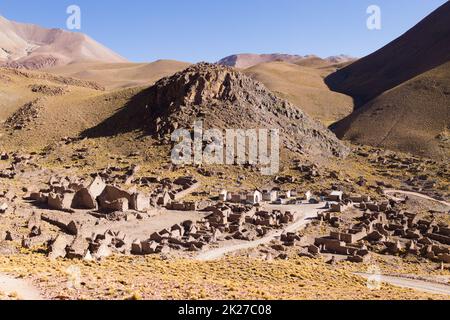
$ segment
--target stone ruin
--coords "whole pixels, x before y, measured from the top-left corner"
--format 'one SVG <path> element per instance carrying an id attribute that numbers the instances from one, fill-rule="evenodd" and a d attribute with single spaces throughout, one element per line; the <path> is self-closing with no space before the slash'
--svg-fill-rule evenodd
<path id="1" fill-rule="evenodd" d="M 200 251 L 205 249 L 209 246 L 220 241 L 235 239 L 239 240 L 250 241 L 254 240 L 267 234 L 270 230 L 277 229 L 293 221 L 293 215 L 289 212 L 282 213 L 279 211 L 270 212 L 256 211 L 252 206 L 227 206 L 219 204 L 211 207 L 205 208 L 204 212 L 211 212 L 205 218 L 195 222 L 189 220 L 152 234 L 149 239 L 142 241 L 137 239 L 133 241 L 131 254 L 143 255 L 168 252 L 169 250 L 194 251 Z M 293 240 L 289 234 L 289 241 Z"/>
<path id="2" fill-rule="evenodd" d="M 142 212 L 150 209 L 150 198 L 142 193 L 140 193 L 135 190 L 124 190 L 116 186 L 106 184 L 101 177 L 97 176 L 91 183 L 87 185 L 77 179 L 57 178 L 52 178 L 49 183 L 49 187 L 38 192 L 31 192 L 30 199 L 41 205 L 46 205 L 51 209 L 71 212 L 73 209 L 94 210 L 98 210 L 104 212 L 125 212 L 129 210 L 140 211 Z"/>
<path id="3" fill-rule="evenodd" d="M 450 228 L 446 225 L 438 225 L 432 221 L 418 219 L 416 214 L 406 212 L 392 208 L 390 204 L 384 202 L 380 204 L 362 202 L 360 208 L 363 212 L 358 223 L 343 231 L 333 232 L 327 237 L 316 238 L 315 243 L 308 248 L 309 254 L 327 253 L 348 256 L 348 260 L 354 262 L 365 262 L 370 258 L 369 252 L 393 255 L 412 255 L 425 258 L 435 262 L 450 263 Z M 319 215 L 320 220 L 328 223 L 335 228 L 341 228 L 341 221 L 337 213 L 329 211 Z"/>

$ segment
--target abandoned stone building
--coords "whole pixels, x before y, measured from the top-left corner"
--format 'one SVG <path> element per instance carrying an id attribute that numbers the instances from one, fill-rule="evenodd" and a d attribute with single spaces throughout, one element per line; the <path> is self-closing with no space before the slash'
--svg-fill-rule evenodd
<path id="1" fill-rule="evenodd" d="M 370 252 L 394 255 L 412 255 L 426 258 L 435 262 L 450 263 L 450 230 L 447 225 L 439 225 L 432 221 L 427 221 L 417 218 L 417 214 L 406 212 L 393 208 L 389 202 L 375 203 L 361 202 L 358 207 L 362 213 L 358 223 L 344 229 L 342 221 L 339 216 L 340 211 L 332 209 L 319 215 L 319 220 L 327 222 L 333 227 L 340 231 L 332 231 L 328 237 L 316 238 L 314 244 L 307 247 L 310 254 L 328 253 L 346 256 L 349 261 L 356 262 L 366 262 L 370 257 Z M 359 200 L 369 200 L 365 198 Z"/>

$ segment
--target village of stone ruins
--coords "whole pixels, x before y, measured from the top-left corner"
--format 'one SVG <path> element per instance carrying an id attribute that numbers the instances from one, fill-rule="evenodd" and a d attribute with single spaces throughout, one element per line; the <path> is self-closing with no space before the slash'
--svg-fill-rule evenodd
<path id="1" fill-rule="evenodd" d="M 134 178 L 139 166 L 131 166 L 125 175 L 119 176 L 127 188 L 121 188 L 109 182 L 115 180 L 105 172 L 94 177 L 89 181 L 67 177 L 51 177 L 46 188 L 38 191 L 28 191 L 24 199 L 35 207 L 27 223 L 29 234 L 20 239 L 24 248 L 30 248 L 38 243 L 45 243 L 48 257 L 52 259 L 63 257 L 74 259 L 102 259 L 114 253 L 140 255 L 182 253 L 202 259 L 213 259 L 240 247 L 241 243 L 270 244 L 262 251 L 267 259 L 287 259 L 287 248 L 297 247 L 300 256 L 313 257 L 320 255 L 331 256 L 331 262 L 345 259 L 355 263 L 369 261 L 372 252 L 383 254 L 397 255 L 402 252 L 425 258 L 435 262 L 450 263 L 450 227 L 431 221 L 422 220 L 414 214 L 398 208 L 408 198 L 386 193 L 387 200 L 379 202 L 372 201 L 370 196 L 350 193 L 338 190 L 326 190 L 316 193 L 306 190 L 284 190 L 278 187 L 267 190 L 251 190 L 235 193 L 224 190 L 204 201 L 182 201 L 186 197 L 196 193 L 201 184 L 192 177 L 180 177 L 174 180 L 158 178 Z M 335 229 L 328 236 L 312 237 L 297 232 L 301 227 L 313 222 L 320 226 L 327 225 Z M 16 196 L 9 191 L 1 196 L 0 213 L 8 213 L 10 204 L 15 202 Z M 40 230 L 43 222 L 56 226 L 61 232 L 55 237 L 51 237 Z M 162 221 L 159 217 L 175 222 L 172 226 L 154 230 Z M 6 230 L 2 236 L 2 240 L 16 240 L 14 233 Z M 137 191 L 142 186 L 153 186 L 155 190 L 151 193 Z M 346 212 L 352 212 L 352 223 L 343 220 L 342 215 Z M 278 182 L 284 178 L 276 177 Z M 291 176 L 284 180 L 293 180 Z"/>
<path id="2" fill-rule="evenodd" d="M 359 51 L 368 53 L 366 57 L 275 54 L 234 54 L 215 62 L 160 60 L 149 63 L 132 63 L 81 33 L 51 29 L 0 18 L 0 299 L 204 300 L 296 300 L 347 299 L 351 300 L 444 299 L 450 298 L 450 22 L 450 2 L 421 7 L 422 22 L 410 17 L 398 39 L 386 39 L 384 47 L 372 53 L 362 46 Z M 213 7 L 199 5 L 195 12 L 201 15 Z M 217 24 L 229 36 L 229 26 L 225 20 Z M 360 28 L 365 28 L 366 10 L 361 10 Z M 324 28 L 301 28 L 302 32 L 313 32 Z M 212 44 L 198 42 L 200 52 Z M 139 30 L 149 30 L 141 18 Z M 187 54 L 179 47 L 176 56 Z M 338 46 L 331 51 L 342 53 Z"/>

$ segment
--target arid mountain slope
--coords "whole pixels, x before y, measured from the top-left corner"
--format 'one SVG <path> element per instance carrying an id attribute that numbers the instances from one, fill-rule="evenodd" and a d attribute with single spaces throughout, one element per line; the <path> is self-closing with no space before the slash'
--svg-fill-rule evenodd
<path id="1" fill-rule="evenodd" d="M 428 157 L 450 159 L 450 62 L 449 62 L 408 81 L 384 93 L 368 103 L 348 117 L 332 126 L 332 130 L 341 138 L 364 144 L 383 147 L 394 150 L 398 150 Z"/>
<path id="2" fill-rule="evenodd" d="M 236 54 L 223 58 L 217 63 L 221 65 L 228 66 L 243 69 L 249 68 L 262 63 L 281 61 L 285 62 L 305 64 L 305 66 L 312 66 L 311 63 L 317 64 L 319 62 L 323 65 L 327 65 L 331 64 L 342 63 L 354 60 L 355 59 L 345 55 L 333 56 L 323 59 L 313 55 L 309 55 L 303 56 L 299 55 L 279 54 Z"/>
<path id="3" fill-rule="evenodd" d="M 241 69 L 245 69 L 261 63 L 264 63 L 276 61 L 284 61 L 293 62 L 303 58 L 304 57 L 299 55 L 277 54 L 235 54 L 237 55 L 232 55 L 224 58 L 219 61 L 218 60 L 218 64 L 226 66 L 233 67 Z"/>
<path id="4" fill-rule="evenodd" d="M 91 62 L 72 64 L 64 66 L 46 69 L 44 71 L 54 74 L 82 79 L 95 81 L 109 89 L 113 89 L 140 86 L 149 86 L 153 84 L 158 80 L 164 77 L 169 76 L 188 67 L 189 63 L 170 60 L 159 60 L 151 63 L 95 63 Z"/>
<path id="5" fill-rule="evenodd" d="M 37 71 L 24 71 L 13 69 L 0 68 L 0 96 L 5 98 L 0 100 L 0 146 L 8 146 L 16 150 L 38 150 L 65 137 L 76 137 L 83 131 L 102 122 L 130 101 L 140 90 L 136 89 L 129 89 L 117 92 L 105 92 L 102 87 L 94 82 L 53 75 Z"/>
<path id="6" fill-rule="evenodd" d="M 76 62 L 89 61 L 97 61 L 113 63 L 126 62 L 126 59 L 115 53 L 84 34 L 71 32 L 59 29 L 46 29 L 36 25 L 17 23 L 0 16 L 0 64 L 15 67 L 21 67 L 29 69 L 38 69 L 55 66 L 65 65 Z"/>
<path id="7" fill-rule="evenodd" d="M 372 54 L 329 76 L 326 80 L 327 84 L 334 90 L 354 97 L 359 107 L 386 91 L 397 86 L 410 79 L 436 67 L 450 60 L 450 2 L 447 2 L 399 38 Z"/>
<path id="8" fill-rule="evenodd" d="M 327 72 L 323 70 L 310 67 L 306 67 L 295 64 L 283 62 L 271 62 L 257 65 L 242 71 L 246 74 L 256 80 L 261 82 L 279 97 L 289 100 L 293 104 L 298 106 L 310 116 L 328 125 L 345 117 L 351 113 L 353 109 L 353 99 L 346 95 L 331 91 L 326 85 L 323 78 Z M 318 58 L 309 60 L 311 65 L 323 67 L 327 62 Z"/>

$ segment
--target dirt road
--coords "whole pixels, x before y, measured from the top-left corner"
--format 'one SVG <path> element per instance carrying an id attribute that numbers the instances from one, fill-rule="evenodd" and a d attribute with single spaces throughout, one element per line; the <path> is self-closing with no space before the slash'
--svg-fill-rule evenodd
<path id="1" fill-rule="evenodd" d="M 450 203 L 432 198 L 423 194 L 418 193 L 409 191 L 399 190 L 392 189 L 388 189 L 383 191 L 385 195 L 389 196 L 390 195 L 395 198 L 397 198 L 391 195 L 396 194 L 401 194 L 403 195 L 416 197 L 440 203 L 441 204 L 450 207 Z"/>
<path id="2" fill-rule="evenodd" d="M 23 300 L 42 300 L 42 297 L 38 289 L 34 287 L 26 281 L 21 279 L 17 279 L 8 275 L 0 274 L 0 292 L 5 295 L 9 295 L 13 294 L 15 298 Z"/>
<path id="3" fill-rule="evenodd" d="M 387 283 L 398 287 L 414 289 L 415 290 L 429 293 L 436 294 L 450 295 L 450 286 L 442 283 L 437 283 L 423 280 L 406 278 L 407 277 L 384 275 L 379 275 L 378 278 L 381 282 Z M 369 278 L 374 274 L 360 273 L 356 273 L 356 274 L 365 278 Z"/>
<path id="4" fill-rule="evenodd" d="M 207 251 L 200 254 L 196 257 L 196 260 L 204 261 L 208 261 L 220 259 L 223 256 L 230 253 L 241 250 L 254 248 L 260 245 L 268 243 L 280 236 L 284 232 L 294 232 L 304 228 L 307 224 L 311 222 L 311 219 L 317 217 L 317 213 L 325 210 L 324 207 L 326 203 L 322 203 L 318 204 L 290 205 L 267 205 L 262 208 L 266 210 L 278 210 L 296 212 L 295 222 L 289 225 L 284 229 L 273 232 L 266 236 L 260 239 L 243 243 L 230 245 Z"/>

